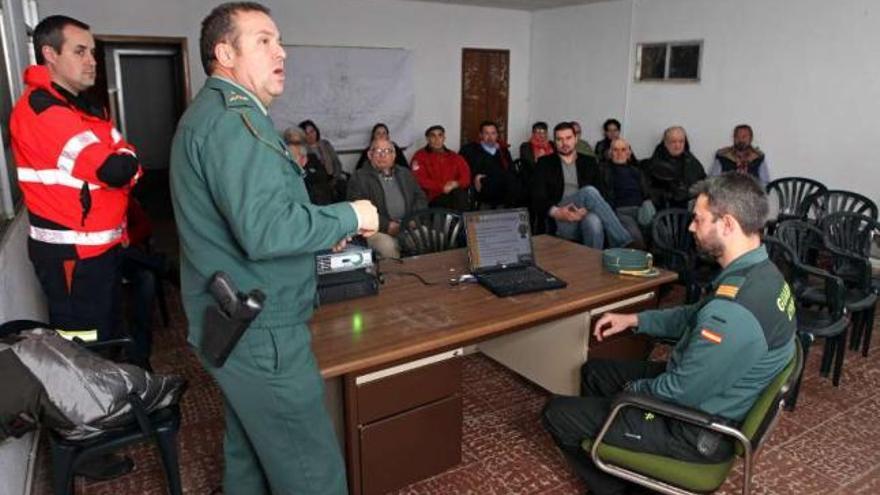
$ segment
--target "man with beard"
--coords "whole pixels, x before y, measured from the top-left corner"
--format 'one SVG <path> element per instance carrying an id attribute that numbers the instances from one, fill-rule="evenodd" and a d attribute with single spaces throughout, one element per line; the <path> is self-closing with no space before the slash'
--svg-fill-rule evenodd
<path id="1" fill-rule="evenodd" d="M 751 177 L 739 174 L 726 174 L 699 182 L 694 188 L 697 198 L 691 230 L 700 249 L 715 258 L 723 268 L 707 297 L 696 304 L 632 314 L 607 313 L 598 320 L 593 334 L 599 341 L 630 328 L 639 334 L 678 340 L 667 363 L 590 359 L 582 368 L 581 397 L 556 397 L 549 402 L 543 413 L 544 424 L 580 476 L 586 481 L 592 494 L 628 493 L 629 483 L 601 472 L 580 447 L 584 439 L 595 438 L 607 417 L 615 394 L 623 391 L 646 394 L 668 402 L 703 411 L 733 425 L 740 423 L 758 396 L 794 355 L 796 322 L 790 288 L 768 257 L 760 236 L 769 209 L 764 189 Z M 691 462 L 717 463 L 734 456 L 733 443 L 694 425 L 627 407 L 607 432 L 606 443 L 626 449 L 656 454 Z"/>
<path id="2" fill-rule="evenodd" d="M 753 135 L 753 129 L 748 124 L 740 124 L 735 127 L 733 135 L 734 145 L 717 150 L 714 162 L 709 175 L 716 176 L 728 172 L 734 172 L 751 175 L 759 180 L 764 187 L 769 182 L 768 161 L 764 153 L 756 147 L 752 147 Z"/>
<path id="3" fill-rule="evenodd" d="M 634 240 L 596 187 L 599 183 L 599 168 L 594 158 L 577 153 L 575 149 L 577 139 L 572 125 L 566 121 L 553 127 L 556 153 L 543 157 L 538 161 L 531 188 L 532 207 L 535 215 L 548 217 L 548 233 L 598 249 L 605 245 L 607 234 L 607 244 L 612 247 L 625 246 Z"/>
<path id="4" fill-rule="evenodd" d="M 685 129 L 677 125 L 669 128 L 664 132 L 663 141 L 656 146 L 653 156 L 645 162 L 643 167 L 648 176 L 650 182 L 652 199 L 658 210 L 671 207 L 685 208 L 692 197 L 689 193 L 690 186 L 705 178 L 706 174 L 702 164 L 690 151 Z"/>

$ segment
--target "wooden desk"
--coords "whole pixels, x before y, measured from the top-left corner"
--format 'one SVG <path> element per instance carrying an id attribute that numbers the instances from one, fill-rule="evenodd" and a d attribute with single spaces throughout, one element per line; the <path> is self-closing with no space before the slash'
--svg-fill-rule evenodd
<path id="1" fill-rule="evenodd" d="M 381 267 L 385 280 L 379 295 L 320 307 L 310 324 L 313 335 L 313 349 L 325 379 L 342 377 L 345 445 L 351 494 L 376 493 L 392 488 L 395 482 L 412 482 L 460 461 L 460 369 L 452 359 L 407 370 L 405 363 L 526 329 L 536 336 L 548 333 L 539 327 L 571 318 L 584 322 L 579 334 L 588 339 L 590 311 L 638 296 L 638 307 L 656 303 L 656 288 L 675 279 L 676 274 L 664 271 L 656 278 L 638 278 L 609 274 L 601 268 L 601 252 L 553 237 L 537 236 L 534 241 L 538 265 L 568 282 L 566 289 L 498 298 L 478 284 L 450 285 L 448 280 L 468 271 L 464 249 L 405 259 L 403 263 L 384 262 Z M 437 441 L 457 428 L 458 453 L 455 445 L 442 446 L 425 440 L 421 445 L 431 445 L 432 452 L 395 452 L 388 440 L 396 435 L 414 434 Z M 385 459 L 404 474 L 384 473 L 378 478 L 365 470 L 368 463 L 375 472 Z M 362 445 L 366 438 L 378 438 L 375 448 L 382 449 L 377 458 Z M 516 343 L 506 342 L 499 346 L 509 355 L 517 356 Z M 502 351 L 499 360 L 541 385 L 541 378 L 533 378 L 504 359 Z M 403 425 L 392 423 L 397 411 L 406 411 Z M 395 369 L 383 378 L 382 370 L 403 364 L 404 369 Z M 430 286 L 405 273 L 418 273 Z M 584 354 L 568 365 L 582 365 Z M 436 456 L 425 465 L 420 464 L 424 458 Z M 546 356 L 547 360 L 560 361 L 556 356 Z M 531 340 L 526 345 L 538 349 Z M 366 384 L 362 378 L 367 375 L 371 377 Z M 586 353 L 586 342 L 579 346 Z"/>

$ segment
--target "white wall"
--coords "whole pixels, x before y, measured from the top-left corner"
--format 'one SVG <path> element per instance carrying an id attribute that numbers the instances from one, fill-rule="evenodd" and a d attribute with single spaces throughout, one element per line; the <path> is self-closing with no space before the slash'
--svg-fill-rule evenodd
<path id="1" fill-rule="evenodd" d="M 602 138 L 601 124 L 610 115 L 622 120 L 625 108 L 628 71 L 630 15 L 630 2 L 616 1 L 593 4 L 589 9 L 581 6 L 539 11 L 534 13 L 532 25 L 532 60 L 530 121 L 545 120 L 552 127 L 558 122 L 565 120 L 579 120 L 585 137 L 591 144 Z"/>
<path id="2" fill-rule="evenodd" d="M 271 8 L 285 43 L 338 46 L 394 47 L 411 49 L 414 53 L 415 123 L 418 131 L 438 122 L 447 128 L 447 141 L 456 148 L 459 141 L 461 90 L 461 51 L 463 47 L 510 49 L 509 127 L 513 130 L 511 138 L 515 143 L 527 136 L 530 33 L 531 16 L 529 12 L 392 0 L 299 0 L 295 2 L 267 0 L 263 3 Z M 186 36 L 189 43 L 193 93 L 201 87 L 204 77 L 198 54 L 199 22 L 220 0 L 152 0 L 39 0 L 40 17 L 56 13 L 66 13 L 89 23 L 96 34 L 131 35 Z"/>
<path id="3" fill-rule="evenodd" d="M 47 313 L 44 296 L 27 255 L 27 233 L 28 223 L 26 214 L 22 213 L 13 220 L 0 243 L 0 322 L 16 319 L 34 319 L 43 320 L 47 317 Z"/>
<path id="4" fill-rule="evenodd" d="M 538 12 L 534 17 L 532 57 L 534 68 L 532 118 L 550 118 L 560 114 L 558 101 L 578 101 L 587 93 L 602 92 L 608 100 L 579 102 L 590 121 L 583 124 L 591 131 L 607 116 L 625 117 L 624 132 L 641 158 L 649 155 L 667 125 L 680 124 L 688 129 L 695 154 L 708 169 L 714 150 L 729 143 L 733 125 L 743 122 L 751 123 L 756 131 L 755 143 L 767 152 L 772 163 L 771 176 L 802 175 L 814 177 L 835 188 L 851 189 L 880 201 L 880 176 L 871 168 L 876 158 L 873 148 L 880 140 L 880 66 L 875 62 L 880 41 L 880 4 L 873 0 L 848 0 L 843 2 L 767 0 L 626 0 Z M 632 41 L 639 42 L 704 39 L 702 81 L 697 84 L 632 83 L 631 68 L 635 57 L 630 52 L 629 12 L 632 8 Z M 591 67 L 608 65 L 609 78 L 591 74 L 572 80 L 536 70 L 560 54 L 571 54 L 575 63 Z M 538 93 L 556 95 L 557 103 L 552 103 Z M 628 70 L 620 68 L 620 56 L 627 57 Z"/>

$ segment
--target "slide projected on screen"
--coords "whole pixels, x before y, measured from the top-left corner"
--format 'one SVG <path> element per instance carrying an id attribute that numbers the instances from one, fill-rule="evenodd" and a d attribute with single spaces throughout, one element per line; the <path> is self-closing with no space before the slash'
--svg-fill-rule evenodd
<path id="1" fill-rule="evenodd" d="M 405 49 L 387 48 L 318 47 L 313 46 L 287 45 L 285 92 L 270 106 L 270 114 L 278 129 L 282 130 L 306 119 L 312 119 L 320 129 L 323 138 L 328 139 L 338 151 L 358 151 L 368 146 L 370 130 L 375 123 L 384 122 L 390 128 L 393 140 L 403 148 L 414 143 L 413 121 L 414 101 L 413 70 L 411 52 Z"/>

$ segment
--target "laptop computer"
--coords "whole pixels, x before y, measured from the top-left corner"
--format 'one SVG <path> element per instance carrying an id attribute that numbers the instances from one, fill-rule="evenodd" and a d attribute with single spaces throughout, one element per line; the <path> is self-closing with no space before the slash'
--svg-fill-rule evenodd
<path id="1" fill-rule="evenodd" d="M 532 292 L 563 288 L 567 286 L 566 282 L 536 266 L 534 258 L 528 211 L 523 208 L 503 210 L 487 210 L 464 213 L 469 269 L 479 283 L 500 297 Z"/>

